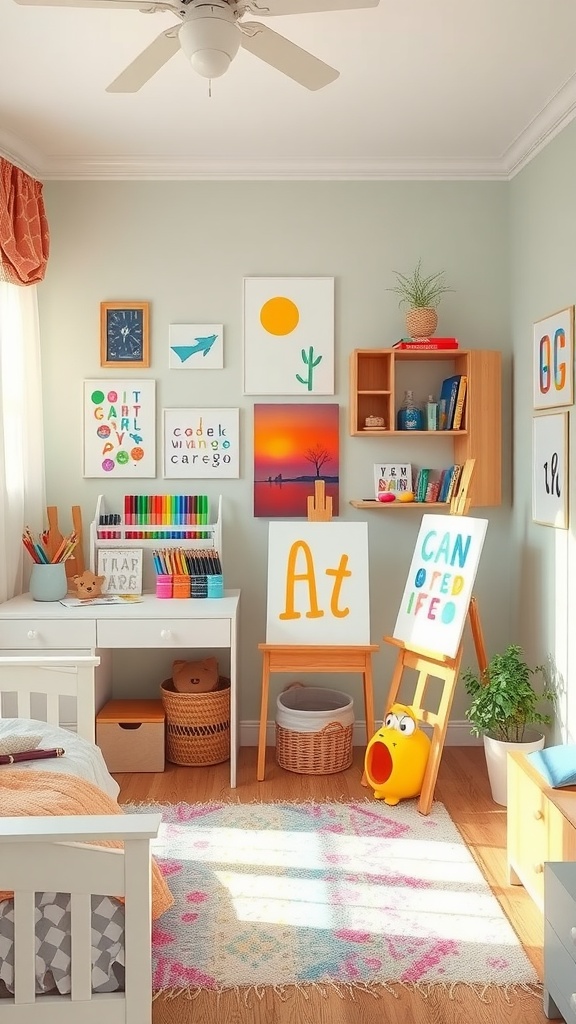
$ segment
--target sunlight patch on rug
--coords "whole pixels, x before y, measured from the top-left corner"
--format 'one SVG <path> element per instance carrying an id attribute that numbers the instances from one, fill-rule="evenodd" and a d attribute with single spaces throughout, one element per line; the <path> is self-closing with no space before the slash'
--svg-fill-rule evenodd
<path id="1" fill-rule="evenodd" d="M 529 986 L 537 983 L 536 973 L 499 905 L 444 807 L 436 802 L 429 816 L 420 815 L 413 800 L 391 808 L 375 801 L 352 803 L 226 803 L 128 806 L 126 811 L 161 810 L 163 821 L 153 849 L 176 900 L 173 908 L 155 923 L 153 934 L 154 992 L 293 986 L 312 983 L 344 985 L 417 985 Z"/>

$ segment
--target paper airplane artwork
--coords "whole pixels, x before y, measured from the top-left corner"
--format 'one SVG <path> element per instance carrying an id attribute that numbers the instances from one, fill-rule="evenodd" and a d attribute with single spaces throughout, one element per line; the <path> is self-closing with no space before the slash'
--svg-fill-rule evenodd
<path id="1" fill-rule="evenodd" d="M 198 369 L 223 369 L 223 325 L 171 324 L 169 328 L 169 368 L 193 370 Z"/>

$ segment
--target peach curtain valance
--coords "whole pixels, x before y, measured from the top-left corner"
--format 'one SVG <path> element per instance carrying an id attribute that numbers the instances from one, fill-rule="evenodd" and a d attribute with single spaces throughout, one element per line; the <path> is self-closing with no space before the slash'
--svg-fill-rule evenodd
<path id="1" fill-rule="evenodd" d="M 49 253 L 49 233 L 42 193 L 42 184 L 4 158 L 0 156 L 0 278 L 17 285 L 31 285 L 43 280 Z"/>

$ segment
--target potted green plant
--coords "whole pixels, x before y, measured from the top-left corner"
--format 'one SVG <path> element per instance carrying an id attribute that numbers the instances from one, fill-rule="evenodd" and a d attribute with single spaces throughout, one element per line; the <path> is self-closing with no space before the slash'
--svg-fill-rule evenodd
<path id="1" fill-rule="evenodd" d="M 467 694 L 473 699 L 465 714 L 471 725 L 471 734 L 483 737 L 489 778 L 494 801 L 505 806 L 507 802 L 507 751 L 519 748 L 526 752 L 543 748 L 545 738 L 542 731 L 531 727 L 551 724 L 551 715 L 538 710 L 543 702 L 554 704 L 556 695 L 549 685 L 544 666 L 529 667 L 525 660 L 520 645 L 509 645 L 503 653 L 494 655 L 483 674 L 466 669 L 462 676 Z M 532 679 L 539 675 L 543 682 L 539 691 L 533 687 Z"/>
<path id="2" fill-rule="evenodd" d="M 397 281 L 397 286 L 387 289 L 400 295 L 399 307 L 407 306 L 406 319 L 406 326 L 409 337 L 431 337 L 436 330 L 438 324 L 437 307 L 443 294 L 452 290 L 443 283 L 444 271 L 427 276 L 423 276 L 421 270 L 421 259 L 410 276 L 394 271 Z"/>

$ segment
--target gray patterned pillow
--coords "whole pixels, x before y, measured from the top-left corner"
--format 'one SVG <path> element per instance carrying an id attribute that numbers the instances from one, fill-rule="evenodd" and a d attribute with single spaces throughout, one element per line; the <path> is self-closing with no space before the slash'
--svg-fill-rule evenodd
<path id="1" fill-rule="evenodd" d="M 0 755 L 11 755 L 22 752 L 31 750 L 37 748 L 42 739 L 40 735 L 31 735 L 19 735 L 0 737 Z"/>

